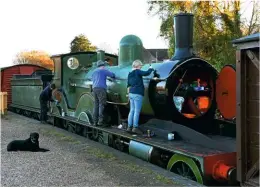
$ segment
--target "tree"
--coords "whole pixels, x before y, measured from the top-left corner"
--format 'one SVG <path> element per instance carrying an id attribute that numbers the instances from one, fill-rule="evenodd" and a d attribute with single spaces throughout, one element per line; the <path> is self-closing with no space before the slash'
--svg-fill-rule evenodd
<path id="1" fill-rule="evenodd" d="M 241 5 L 240 1 L 232 0 L 234 1 L 152 1 L 148 2 L 150 6 L 147 14 L 153 14 L 158 16 L 162 21 L 160 29 L 160 35 L 169 42 L 169 54 L 174 55 L 174 33 L 172 28 L 173 24 L 173 15 L 180 12 L 188 12 L 194 14 L 194 48 L 197 54 L 198 55 L 207 60 L 219 70 L 223 65 L 235 63 L 235 49 L 232 45 L 231 41 L 245 35 L 244 23 L 241 17 L 240 9 Z M 257 18 L 256 13 L 252 17 L 253 22 L 256 22 Z M 254 29 L 256 24 L 251 24 Z M 253 28 L 247 30 L 254 30 Z"/>
<path id="2" fill-rule="evenodd" d="M 70 51 L 72 52 L 89 51 L 94 51 L 98 48 L 96 46 L 92 46 L 91 42 L 89 40 L 85 35 L 81 34 L 77 36 L 72 40 L 72 42 L 70 44 Z"/>
<path id="3" fill-rule="evenodd" d="M 250 5 L 252 2 L 252 11 L 251 16 L 248 21 L 245 17 L 243 20 L 242 20 L 244 24 L 243 23 L 242 28 L 244 35 L 248 35 L 253 34 L 259 32 L 260 24 L 260 10 L 259 12 L 260 6 L 260 2 L 256 0 L 251 2 L 250 1 Z M 246 11 L 247 11 L 247 9 L 243 10 Z"/>
<path id="4" fill-rule="evenodd" d="M 54 69 L 54 65 L 52 59 L 51 59 L 49 54 L 43 51 L 31 50 L 33 51 L 23 51 L 17 54 L 13 62 L 15 64 L 32 64 L 39 65 L 46 68 L 53 70 Z"/>

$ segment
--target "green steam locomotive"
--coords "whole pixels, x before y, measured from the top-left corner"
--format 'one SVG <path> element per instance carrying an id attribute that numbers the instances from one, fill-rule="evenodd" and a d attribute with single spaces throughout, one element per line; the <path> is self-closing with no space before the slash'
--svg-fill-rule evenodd
<path id="1" fill-rule="evenodd" d="M 170 60 L 159 62 L 153 62 L 154 58 L 144 49 L 141 39 L 134 35 L 128 35 L 122 38 L 119 45 L 119 56 L 106 53 L 100 50 L 96 52 L 82 52 L 63 54 L 52 56 L 54 63 L 54 76 L 51 71 L 45 72 L 39 71 L 28 77 L 20 76 L 14 76 L 12 80 L 12 108 L 20 114 L 22 110 L 28 116 L 39 117 L 39 93 L 49 83 L 55 83 L 57 88 L 53 92 L 53 98 L 59 101 L 59 105 L 51 104 L 49 115 L 52 123 L 95 140 L 103 142 L 120 150 L 126 150 L 131 154 L 153 163 L 174 171 L 180 162 L 186 164 L 185 167 L 189 167 L 191 171 L 191 177 L 198 182 L 202 183 L 213 176 L 214 180 L 234 181 L 235 165 L 235 146 L 232 137 L 230 142 L 219 140 L 219 127 L 214 121 L 215 112 L 217 107 L 216 100 L 216 84 L 218 77 L 218 71 L 206 61 L 193 53 L 192 41 L 193 35 L 193 14 L 180 14 L 174 15 L 175 49 L 175 54 Z M 129 110 L 129 102 L 127 94 L 127 77 L 132 68 L 132 62 L 137 59 L 141 60 L 144 64 L 141 70 L 147 70 L 150 65 L 155 69 L 154 73 L 144 78 L 145 93 L 139 123 L 143 131 L 152 130 L 158 136 L 151 141 L 142 139 L 137 140 L 117 127 L 125 123 Z M 100 60 L 107 61 L 107 68 L 117 75 L 115 79 L 107 79 L 107 91 L 108 99 L 105 111 L 105 121 L 113 127 L 105 129 L 92 126 L 93 120 L 94 98 L 92 92 L 92 73 L 97 67 L 96 62 Z M 169 132 L 177 132 L 182 140 L 170 143 L 164 140 Z M 222 162 L 218 164 L 228 167 L 223 176 L 213 168 L 220 158 Z M 211 139 L 205 134 L 212 134 Z"/>

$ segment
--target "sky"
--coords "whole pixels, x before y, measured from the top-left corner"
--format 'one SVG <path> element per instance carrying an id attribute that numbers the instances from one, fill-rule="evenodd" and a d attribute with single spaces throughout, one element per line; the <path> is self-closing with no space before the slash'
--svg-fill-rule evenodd
<path id="1" fill-rule="evenodd" d="M 159 37 L 160 24 L 161 22 L 157 16 L 148 15 L 148 5 L 147 0 L 9 0 L 0 2 L 0 48 L 1 56 L 0 67 L 11 66 L 16 54 L 25 50 L 41 50 L 45 51 L 51 55 L 69 52 L 70 43 L 74 37 L 80 34 L 85 34 L 92 43 L 98 47 L 102 46 L 108 48 L 114 52 L 117 52 L 120 40 L 126 35 L 131 34 L 137 35 L 142 41 L 145 48 L 167 48 L 167 42 Z"/>

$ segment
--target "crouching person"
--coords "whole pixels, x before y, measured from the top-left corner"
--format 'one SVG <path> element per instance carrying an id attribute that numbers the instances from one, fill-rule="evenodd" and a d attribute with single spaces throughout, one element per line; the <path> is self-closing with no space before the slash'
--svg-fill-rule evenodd
<path id="1" fill-rule="evenodd" d="M 56 87 L 55 84 L 52 84 L 48 86 L 41 92 L 39 99 L 40 103 L 40 119 L 41 123 L 45 124 L 46 122 L 47 124 L 47 119 L 48 105 L 48 101 L 54 102 L 55 100 L 52 99 L 52 89 L 53 91 Z"/>
<path id="2" fill-rule="evenodd" d="M 104 62 L 100 60 L 97 63 L 98 68 L 94 71 L 92 75 L 93 87 L 94 98 L 95 98 L 93 117 L 94 117 L 93 121 L 95 126 L 106 126 L 102 123 L 104 123 L 104 111 L 107 99 L 107 91 L 106 78 L 108 77 L 115 78 L 115 74 L 106 69 L 105 68 L 105 62 Z"/>

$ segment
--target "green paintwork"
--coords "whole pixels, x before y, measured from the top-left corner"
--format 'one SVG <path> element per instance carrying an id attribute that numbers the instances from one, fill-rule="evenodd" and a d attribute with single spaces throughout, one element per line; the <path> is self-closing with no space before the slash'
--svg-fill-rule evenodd
<path id="1" fill-rule="evenodd" d="M 92 75 L 96 68 L 96 62 L 99 60 L 103 60 L 107 58 L 107 54 L 102 50 L 95 52 L 84 52 L 68 54 L 53 57 L 54 63 L 59 63 L 60 65 L 55 65 L 54 82 L 59 84 L 61 81 L 61 85 L 67 97 L 69 111 L 67 115 L 78 118 L 78 116 L 81 112 L 85 112 L 87 108 L 87 110 L 93 110 L 90 101 L 86 101 L 82 94 L 89 93 L 92 91 Z M 131 35 L 127 35 L 121 39 L 120 44 L 119 61 L 118 65 L 114 63 L 118 60 L 114 57 L 108 56 L 113 62 L 114 66 L 105 67 L 116 75 L 116 80 L 107 80 L 107 85 L 108 101 L 123 104 L 128 103 L 127 90 L 127 78 L 129 73 L 132 69 L 132 62 L 137 59 L 143 60 L 143 48 L 142 41 L 137 36 Z M 148 87 L 151 79 L 153 75 L 151 74 L 150 76 L 144 77 L 145 92 L 145 96 L 143 101 L 142 114 L 148 114 L 152 115 L 154 114 L 149 101 L 148 92 Z M 74 70 L 70 69 L 67 64 L 67 60 L 72 57 L 76 58 L 79 62 L 80 66 Z M 142 70 L 148 70 L 149 66 L 150 65 L 146 64 L 142 68 Z M 159 63 L 153 65 L 155 67 L 159 65 Z M 129 108 L 129 104 L 125 106 Z M 118 95 L 120 97 L 114 97 Z M 66 111 L 65 107 L 63 111 Z"/>
<path id="2" fill-rule="evenodd" d="M 78 118 L 83 121 L 89 122 L 88 119 L 86 119 L 84 115 L 79 116 L 81 112 L 85 112 L 83 113 L 87 114 L 88 118 L 91 118 L 92 114 L 93 116 L 94 102 L 94 98 L 92 94 L 93 93 L 86 93 L 82 95 L 79 100 L 76 112 L 75 111 L 75 116 L 80 117 Z"/>
<path id="3" fill-rule="evenodd" d="M 203 178 L 200 170 L 197 165 L 193 159 L 183 155 L 178 154 L 174 154 L 169 161 L 167 165 L 167 170 L 171 170 L 174 165 L 179 162 L 183 162 L 187 164 L 190 168 L 194 174 L 196 178 L 196 181 L 199 183 L 203 184 Z"/>
<path id="4" fill-rule="evenodd" d="M 130 66 L 134 60 L 138 59 L 142 61 L 143 61 L 143 46 L 142 42 L 140 38 L 134 35 L 128 35 L 124 37 L 123 37 L 120 42 L 119 55 L 119 66 Z"/>
<path id="5" fill-rule="evenodd" d="M 73 82 L 80 85 L 84 81 L 86 73 L 94 69 L 92 65 L 92 63 L 97 61 L 97 54 L 95 54 L 81 53 L 83 54 L 69 55 L 62 58 L 62 75 L 63 73 L 62 80 L 62 85 L 66 95 L 67 95 L 68 101 L 69 106 L 73 109 L 75 109 L 80 96 L 82 91 L 79 86 L 73 86 Z M 74 57 L 79 60 L 80 65 L 77 69 L 73 70 L 70 69 L 67 65 L 67 61 L 70 57 Z M 88 93 L 88 90 L 83 91 Z M 79 69 L 83 68 L 82 69 L 82 70 Z"/>
<path id="6" fill-rule="evenodd" d="M 61 57 L 59 56 L 57 57 L 53 57 L 52 59 L 54 63 L 54 72 L 53 83 L 55 83 L 56 87 L 61 87 Z"/>
<path id="7" fill-rule="evenodd" d="M 13 79 L 11 80 L 12 90 L 12 104 L 20 105 L 40 109 L 39 96 L 42 90 L 43 84 L 41 80 L 36 78 L 29 78 L 27 79 L 20 79 L 22 80 L 17 79 Z"/>
<path id="8" fill-rule="evenodd" d="M 109 101 L 117 103 L 127 103 L 128 101 L 128 97 L 126 97 L 127 93 L 127 77 L 132 68 L 133 67 L 129 66 L 123 68 L 119 66 L 109 66 L 111 67 L 107 67 L 107 69 L 116 74 L 116 79 L 111 81 L 112 80 L 107 80 L 107 86 L 108 86 L 107 90 Z M 74 86 L 69 86 L 68 82 L 64 87 L 69 95 L 67 94 L 69 98 L 68 99 L 70 103 L 69 104 L 74 107 L 76 107 L 77 102 L 82 93 L 90 92 L 91 90 L 92 83 L 91 78 L 92 74 L 95 69 L 96 68 L 91 68 L 87 73 L 83 72 L 73 76 L 69 79 L 71 83 L 69 84 Z M 151 80 L 144 80 L 145 88 L 145 96 L 143 101 L 143 105 L 142 112 L 146 114 L 153 114 L 153 111 L 150 104 L 148 94 L 148 90 L 147 92 L 149 81 Z M 144 70 L 148 70 L 149 66 L 150 65 L 146 65 L 141 69 Z M 115 100 L 114 94 L 115 95 L 119 94 L 119 100 Z M 147 77 L 151 79 L 151 75 Z"/>
<path id="9" fill-rule="evenodd" d="M 98 51 L 97 52 L 97 61 L 100 60 L 104 61 L 105 57 L 105 55 L 104 51 L 100 50 Z"/>

